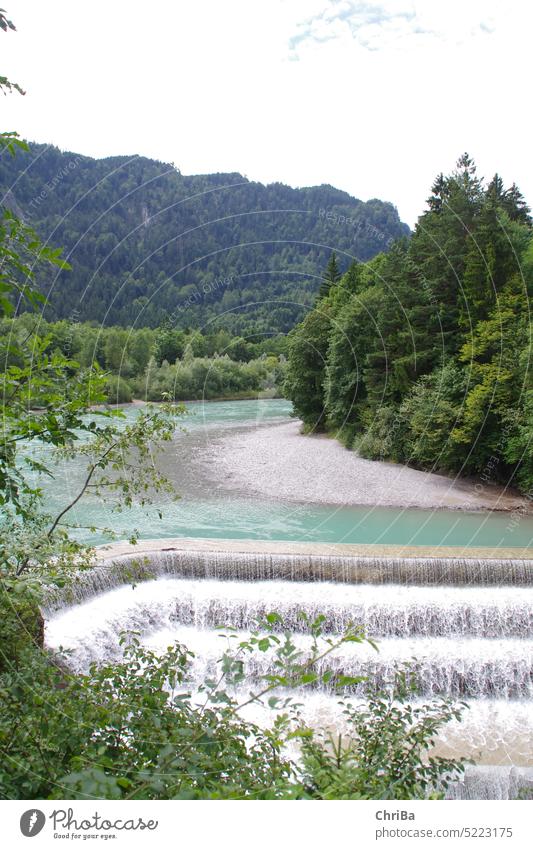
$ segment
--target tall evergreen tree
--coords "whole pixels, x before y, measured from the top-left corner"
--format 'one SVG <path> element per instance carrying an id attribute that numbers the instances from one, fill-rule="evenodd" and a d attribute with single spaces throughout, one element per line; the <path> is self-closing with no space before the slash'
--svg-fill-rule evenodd
<path id="1" fill-rule="evenodd" d="M 364 379 L 369 399 L 376 408 L 383 403 L 398 403 L 416 379 L 431 369 L 435 363 L 436 339 L 435 330 L 437 325 L 436 308 L 423 290 L 417 277 L 417 271 L 410 260 L 408 241 L 403 240 L 396 243 L 388 254 L 382 271 L 383 281 L 380 287 L 381 294 L 376 323 L 375 345 L 367 352 Z"/>
<path id="2" fill-rule="evenodd" d="M 410 259 L 416 267 L 418 278 L 422 280 L 438 310 L 440 341 L 444 355 L 456 354 L 462 343 L 459 320 L 464 270 L 469 247 L 467 237 L 473 232 L 475 219 L 482 202 L 481 182 L 477 176 L 475 166 L 469 155 L 465 154 L 458 161 L 456 170 L 450 177 L 438 179 L 434 186 L 435 200 L 420 218 L 416 226 L 410 249 Z"/>
<path id="3" fill-rule="evenodd" d="M 466 256 L 459 318 L 461 326 L 468 331 L 475 327 L 476 322 L 487 318 L 506 282 L 520 271 L 519 258 L 527 244 L 530 233 L 530 229 L 523 214 L 527 208 L 514 208 L 511 197 L 504 187 L 501 177 L 497 173 L 489 184 L 483 198 L 471 232 L 467 238 L 468 251 Z"/>
<path id="4" fill-rule="evenodd" d="M 432 189 L 432 193 L 427 202 L 429 209 L 434 212 L 440 213 L 446 201 L 447 191 L 447 182 L 443 173 L 440 173 L 433 183 Z"/>
<path id="5" fill-rule="evenodd" d="M 340 278 L 341 277 L 335 252 L 333 251 L 328 262 L 318 293 L 318 300 L 320 300 L 328 295 L 331 287 L 337 284 Z"/>
<path id="6" fill-rule="evenodd" d="M 332 323 L 324 383 L 326 413 L 329 424 L 338 431 L 342 431 L 344 440 L 348 445 L 353 441 L 353 437 L 362 430 L 361 413 L 367 398 L 367 389 L 363 378 L 369 352 L 375 349 L 378 336 L 377 320 L 382 299 L 382 289 L 377 285 L 368 288 L 360 294 L 354 294 Z"/>
<path id="7" fill-rule="evenodd" d="M 532 221 L 530 213 L 530 209 L 526 202 L 524 197 L 514 182 L 509 189 L 505 191 L 502 201 L 503 206 L 509 215 L 511 220 L 520 222 L 527 225 L 531 225 Z"/>

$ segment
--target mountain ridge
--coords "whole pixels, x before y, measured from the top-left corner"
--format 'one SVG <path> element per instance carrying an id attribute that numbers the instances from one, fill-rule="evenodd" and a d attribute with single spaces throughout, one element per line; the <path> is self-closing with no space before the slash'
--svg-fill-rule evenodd
<path id="1" fill-rule="evenodd" d="M 354 258 L 364 262 L 410 232 L 392 203 L 374 198 L 364 202 L 328 184 L 296 188 L 277 182 L 264 184 L 232 171 L 185 176 L 173 165 L 139 155 L 96 158 L 33 142 L 29 152 L 0 160 L 0 190 L 6 203 L 33 226 L 43 240 L 62 247 L 73 269 L 41 283 L 48 295 L 47 318 L 67 318 L 79 309 L 85 319 L 125 325 L 134 322 L 156 327 L 173 313 L 178 326 L 200 326 L 215 319 L 236 332 L 251 327 L 260 332 L 288 330 L 314 302 L 323 269 L 332 250 L 338 252 L 342 269 Z M 215 285 L 231 277 L 231 285 Z"/>

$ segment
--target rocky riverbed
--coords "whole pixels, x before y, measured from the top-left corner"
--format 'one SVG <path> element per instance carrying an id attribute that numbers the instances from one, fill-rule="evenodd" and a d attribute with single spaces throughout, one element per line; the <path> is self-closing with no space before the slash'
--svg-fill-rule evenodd
<path id="1" fill-rule="evenodd" d="M 390 507 L 446 508 L 470 510 L 504 510 L 527 509 L 527 502 L 513 490 L 488 482 L 463 479 L 422 471 L 398 464 L 363 459 L 325 435 L 301 435 L 298 420 L 223 435 L 208 442 L 203 451 L 203 466 L 216 471 L 216 487 L 286 501 L 350 506 L 371 505 Z"/>

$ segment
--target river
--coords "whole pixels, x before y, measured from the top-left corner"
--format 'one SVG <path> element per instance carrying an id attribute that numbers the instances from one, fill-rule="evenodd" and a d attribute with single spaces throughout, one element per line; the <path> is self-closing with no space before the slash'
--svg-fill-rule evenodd
<path id="1" fill-rule="evenodd" d="M 81 526 L 76 534 L 83 542 L 100 543 L 107 537 L 99 531 L 92 533 L 88 527 L 110 527 L 120 538 L 129 538 L 136 530 L 140 538 L 190 537 L 203 538 L 279 540 L 432 546 L 437 545 L 475 547 L 523 547 L 533 543 L 533 516 L 520 516 L 520 522 L 513 522 L 507 512 L 365 506 L 344 506 L 282 500 L 226 487 L 227 468 L 221 461 L 206 462 L 211 447 L 221 436 L 242 433 L 290 421 L 291 404 L 283 400 L 261 400 L 257 401 L 190 403 L 183 421 L 184 431 L 178 431 L 171 446 L 165 450 L 161 464 L 181 498 L 176 502 L 167 496 L 158 496 L 156 505 L 146 510 L 137 507 L 120 514 L 113 514 L 100 499 L 88 495 L 70 515 L 70 520 Z M 56 467 L 54 480 L 42 482 L 46 489 L 49 512 L 57 511 L 76 496 L 83 474 L 83 463 L 63 462 Z M 137 415 L 138 408 L 130 407 L 125 409 L 126 423 Z M 43 458 L 43 449 L 39 448 L 39 459 Z M 287 466 L 286 475 L 290 476 L 292 470 Z"/>

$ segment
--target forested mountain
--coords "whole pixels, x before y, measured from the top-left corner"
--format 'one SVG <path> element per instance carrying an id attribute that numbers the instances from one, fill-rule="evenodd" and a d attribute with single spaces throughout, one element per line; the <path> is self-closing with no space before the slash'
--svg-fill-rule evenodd
<path id="1" fill-rule="evenodd" d="M 340 280 L 330 262 L 329 275 L 314 308 L 289 336 L 289 359 L 286 391 L 307 428 L 332 430 L 346 445 L 373 459 L 390 459 L 424 468 L 480 475 L 484 486 L 495 480 L 517 483 L 533 498 L 533 385 L 530 300 L 533 293 L 533 233 L 528 208 L 515 184 L 506 190 L 498 174 L 484 186 L 471 159 L 464 154 L 452 175 L 438 177 L 411 240 L 398 240 L 388 254 L 378 256 L 365 265 L 355 263 Z"/>
<path id="2" fill-rule="evenodd" d="M 5 154 L 0 161 L 0 190 L 6 204 L 53 246 L 61 246 L 73 269 L 41 283 L 51 300 L 45 317 L 91 319 L 109 324 L 157 326 L 170 317 L 176 327 L 198 327 L 224 311 L 224 325 L 235 333 L 250 329 L 267 332 L 289 329 L 313 302 L 320 285 L 320 277 L 332 249 L 336 250 L 343 271 L 352 259 L 367 260 L 409 232 L 390 203 L 374 200 L 363 202 L 330 186 L 295 189 L 279 183 L 266 186 L 235 174 L 184 176 L 173 166 L 137 156 L 95 159 L 63 151 L 48 145 L 32 144 L 30 152 L 12 158 Z"/>

